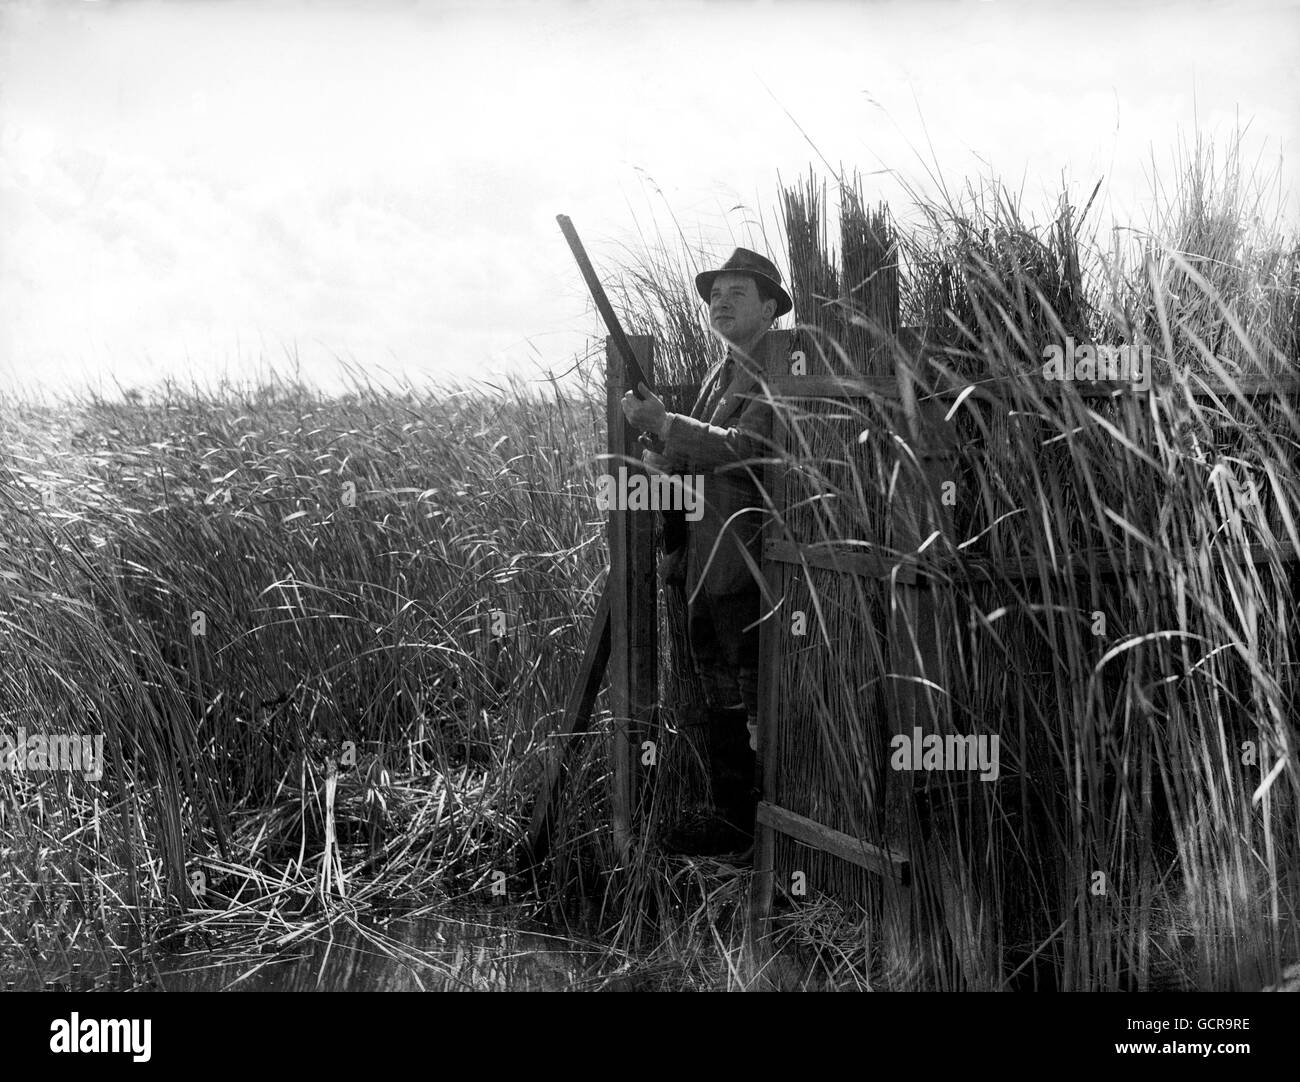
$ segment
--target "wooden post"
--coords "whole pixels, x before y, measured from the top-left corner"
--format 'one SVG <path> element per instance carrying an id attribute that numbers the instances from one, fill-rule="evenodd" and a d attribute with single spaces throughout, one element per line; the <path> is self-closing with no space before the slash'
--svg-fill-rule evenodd
<path id="1" fill-rule="evenodd" d="M 940 693 L 922 683 L 940 677 L 940 653 L 946 648 L 939 633 L 937 604 L 929 582 L 901 575 L 892 585 L 888 633 L 888 658 L 892 674 L 888 732 L 884 733 L 886 764 L 882 824 L 887 844 L 903 849 L 918 874 L 929 868 L 914 801 L 914 787 L 919 781 L 910 773 L 888 768 L 888 740 L 899 733 L 910 738 L 917 727 L 926 735 L 939 731 Z M 942 536 L 931 543 L 946 552 L 951 534 L 951 514 L 942 501 L 944 481 L 949 481 L 953 451 L 952 425 L 944 419 L 945 403 L 918 395 L 917 375 L 923 375 L 926 364 L 919 348 L 909 348 L 916 361 L 898 361 L 896 368 L 902 410 L 913 451 L 922 469 L 919 475 L 911 462 L 903 465 L 895 493 L 891 525 L 893 547 L 903 554 L 913 554 L 936 530 Z M 928 885 L 923 878 L 907 884 L 886 880 L 885 921 L 887 948 L 900 968 L 910 969 L 918 951 L 917 938 L 927 930 L 920 918 L 927 902 L 915 894 L 914 888 Z"/>
<path id="2" fill-rule="evenodd" d="M 762 939 L 762 923 L 771 914 L 774 887 L 775 836 L 773 827 L 765 815 L 765 805 L 777 804 L 777 743 L 779 732 L 780 691 L 776 678 L 781 651 L 779 638 L 789 630 L 789 611 L 783 606 L 760 625 L 759 718 L 759 754 L 762 774 L 759 809 L 756 815 L 753 865 L 755 873 L 751 886 L 750 909 L 751 930 L 755 937 L 755 946 L 762 958 L 765 948 Z M 784 592 L 788 572 L 779 564 L 764 558 L 763 569 L 768 593 L 774 605 Z M 785 469 L 780 466 L 770 466 L 769 471 L 770 489 L 774 505 L 783 513 L 785 508 Z M 779 441 L 774 457 L 785 453 L 784 429 L 774 424 L 774 437 Z"/>
<path id="3" fill-rule="evenodd" d="M 554 743 L 549 751 L 542 781 L 539 787 L 526 840 L 530 866 L 535 870 L 548 853 L 555 806 L 561 795 L 564 771 L 572 746 L 572 737 L 586 731 L 591 713 L 605 675 L 610 651 L 610 602 L 611 584 L 607 581 L 598 603 L 576 683 L 570 691 L 559 729 L 554 734 Z"/>
<path id="4" fill-rule="evenodd" d="M 761 958 L 767 949 L 762 939 L 763 923 L 770 914 L 774 887 L 775 833 L 764 806 L 776 804 L 778 779 L 776 750 L 779 731 L 780 690 L 777 685 L 776 674 L 781 653 L 781 637 L 789 632 L 789 611 L 782 607 L 760 625 L 759 718 L 758 744 L 761 769 L 760 804 L 756 815 L 753 866 L 755 874 L 751 884 L 750 907 L 751 934 Z M 769 351 L 767 377 L 790 375 L 790 351 L 795 337 L 790 331 L 770 332 L 781 336 Z M 787 579 L 787 569 L 764 558 L 762 563 L 766 592 L 764 611 L 781 599 Z M 774 507 L 783 515 L 786 508 L 785 466 L 771 464 L 767 469 L 767 486 Z M 787 453 L 787 432 L 778 408 L 774 408 L 771 437 L 775 444 L 770 457 L 781 458 Z M 775 528 L 769 534 L 776 536 Z"/>
<path id="5" fill-rule="evenodd" d="M 619 860 L 627 858 L 632 843 L 641 742 L 645 739 L 658 698 L 657 587 L 655 541 L 656 510 L 613 509 L 609 512 L 608 531 L 610 554 L 610 623 L 611 641 L 609 667 L 611 707 L 614 727 L 610 745 L 610 819 Z M 640 446 L 622 411 L 621 401 L 629 388 L 620 351 L 606 339 L 608 454 L 602 472 L 616 478 L 645 473 L 639 464 Z M 633 335 L 628 340 L 648 382 L 653 380 L 653 338 Z"/>

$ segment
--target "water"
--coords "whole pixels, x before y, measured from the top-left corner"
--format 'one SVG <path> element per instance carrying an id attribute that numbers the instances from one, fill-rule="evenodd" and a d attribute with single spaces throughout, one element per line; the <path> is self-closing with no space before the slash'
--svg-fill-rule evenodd
<path id="1" fill-rule="evenodd" d="M 596 951 L 563 937 L 513 928 L 505 921 L 460 921 L 426 918 L 398 918 L 380 925 L 339 923 L 284 946 L 278 953 L 254 947 L 246 951 L 197 949 L 171 954 L 159 960 L 153 986 L 168 991 L 455 991 L 557 991 L 596 987 L 602 983 L 597 971 L 600 957 Z"/>

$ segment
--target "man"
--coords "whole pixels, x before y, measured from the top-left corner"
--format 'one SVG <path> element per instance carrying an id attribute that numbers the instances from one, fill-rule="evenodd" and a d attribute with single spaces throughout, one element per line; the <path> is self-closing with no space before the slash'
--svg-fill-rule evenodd
<path id="1" fill-rule="evenodd" d="M 758 711 L 758 628 L 754 625 L 762 613 L 762 587 L 755 573 L 761 559 L 761 530 L 764 522 L 763 459 L 771 457 L 772 408 L 764 399 L 758 380 L 769 367 L 772 323 L 793 306 L 774 263 L 753 251 L 738 247 L 722 268 L 697 275 L 696 288 L 709 307 L 711 328 L 728 344 L 725 358 L 708 373 L 690 415 L 668 413 L 659 399 L 642 384 L 640 400 L 630 391 L 621 402 L 629 423 L 663 439 L 662 453 L 644 452 L 643 459 L 649 470 L 702 476 L 704 515 L 689 525 L 685 546 L 668 557 L 673 562 L 684 560 L 688 608 L 688 639 L 706 691 L 713 815 L 668 836 L 666 849 L 696 855 L 736 852 L 751 846 L 756 802 L 755 769 Z"/>

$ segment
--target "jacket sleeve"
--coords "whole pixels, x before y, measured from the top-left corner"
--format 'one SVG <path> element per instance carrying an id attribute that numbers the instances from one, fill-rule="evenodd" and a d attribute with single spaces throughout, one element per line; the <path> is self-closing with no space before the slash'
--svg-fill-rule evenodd
<path id="1" fill-rule="evenodd" d="M 736 467 L 772 456 L 772 407 L 764 398 L 755 396 L 737 418 L 736 427 L 724 428 L 681 414 L 673 414 L 665 441 L 664 454 L 675 461 L 681 461 L 696 469 L 712 470 Z"/>

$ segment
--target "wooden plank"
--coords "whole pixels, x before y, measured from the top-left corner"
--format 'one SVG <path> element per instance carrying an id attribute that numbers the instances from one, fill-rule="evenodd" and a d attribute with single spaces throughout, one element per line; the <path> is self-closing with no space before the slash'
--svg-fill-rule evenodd
<path id="1" fill-rule="evenodd" d="M 898 567 L 898 582 L 930 588 L 946 579 L 975 580 L 1035 579 L 1041 575 L 1040 563 L 1029 556 L 997 560 L 984 557 L 973 557 L 951 560 L 940 555 L 903 561 L 873 554 L 830 548 L 822 544 L 803 545 L 774 540 L 764 543 L 764 558 L 775 563 L 806 565 L 867 578 L 887 579 Z M 1063 562 L 1046 567 L 1050 575 L 1078 575 L 1095 570 L 1102 576 L 1129 574 L 1131 570 L 1118 565 L 1103 550 L 1086 550 L 1063 558 Z M 1275 547 L 1259 544 L 1250 546 L 1250 561 L 1256 565 L 1268 563 L 1275 556 L 1285 563 L 1297 559 L 1296 547 L 1283 539 Z M 1180 558 L 1188 560 L 1199 556 L 1199 550 L 1186 550 Z"/>
<path id="2" fill-rule="evenodd" d="M 862 398 L 875 397 L 898 398 L 897 382 L 893 377 L 849 378 L 830 375 L 808 375 L 798 376 L 786 374 L 772 377 L 767 381 L 775 397 L 796 399 L 801 398 Z"/>
<path id="3" fill-rule="evenodd" d="M 607 516 L 607 535 L 610 558 L 610 626 L 611 642 L 608 668 L 610 705 L 613 729 L 607 751 L 609 770 L 609 814 L 616 852 L 621 855 L 626 852 L 630 843 L 630 773 L 627 766 L 627 717 L 629 709 L 628 592 L 628 521 L 631 516 L 627 510 L 611 509 Z M 608 339 L 606 343 L 607 439 L 607 458 L 602 462 L 601 473 L 617 477 L 625 464 L 623 457 L 632 454 L 631 435 L 620 405 L 624 392 L 624 366 L 617 350 Z"/>
<path id="4" fill-rule="evenodd" d="M 611 564 L 610 622 L 611 638 L 609 669 L 613 730 L 610 746 L 610 817 L 616 851 L 622 859 L 630 852 L 637 795 L 637 767 L 642 736 L 648 731 L 658 697 L 656 554 L 654 548 L 655 510 L 633 511 L 615 508 L 609 512 L 608 530 Z M 631 473 L 642 472 L 637 434 L 626 422 L 620 403 L 628 387 L 621 353 L 611 338 L 606 340 L 608 455 L 602 470 L 616 477 L 622 467 Z M 627 341 L 648 382 L 653 380 L 653 338 L 631 335 Z"/>
<path id="5" fill-rule="evenodd" d="M 896 399 L 900 397 L 898 381 L 893 377 L 849 378 L 826 374 L 788 375 L 773 376 L 768 381 L 774 396 L 789 398 Z M 1196 398 L 1236 398 L 1238 393 L 1247 398 L 1300 394 L 1300 376 L 1280 375 L 1275 377 L 1243 376 L 1236 390 L 1217 380 L 1198 381 L 1188 380 L 1185 392 Z M 1070 386 L 1081 398 L 1094 399 L 1146 394 L 1165 395 L 1184 392 L 1184 384 L 1160 380 L 1144 388 L 1123 380 L 1071 381 L 1039 381 L 1036 388 L 1044 395 L 1063 395 Z M 925 388 L 917 387 L 921 396 L 953 396 L 972 387 L 974 396 L 991 401 L 1003 401 L 1005 392 L 1018 385 L 1024 386 L 1037 377 L 1028 370 L 1024 375 L 992 377 L 973 381 L 935 371 L 928 374 Z"/>
<path id="6" fill-rule="evenodd" d="M 1064 381 L 1041 381 L 1040 385 L 1048 394 L 1064 394 L 1070 386 L 1083 398 L 1102 398 L 1148 394 L 1163 395 L 1186 392 L 1197 398 L 1223 397 L 1234 398 L 1236 393 L 1228 384 L 1215 380 L 1197 380 L 1189 376 L 1187 382 L 1157 381 L 1144 388 L 1126 380 Z M 1300 391 L 1300 379 L 1287 375 L 1280 375 L 1275 377 L 1243 376 L 1236 387 L 1244 397 L 1261 397 L 1275 394 L 1294 395 Z M 975 382 L 977 390 L 999 391 L 1025 381 L 1022 376 L 1001 376 Z M 945 393 L 962 390 L 971 381 L 946 379 Z"/>
<path id="7" fill-rule="evenodd" d="M 857 550 L 828 547 L 822 544 L 802 544 L 772 539 L 764 544 L 764 558 L 776 563 L 806 565 L 846 574 L 852 574 L 868 578 L 888 578 L 897 569 L 899 581 L 913 583 L 917 581 L 916 563 L 913 559 L 907 561 Z"/>
<path id="8" fill-rule="evenodd" d="M 546 762 L 526 839 L 527 851 L 534 866 L 544 858 L 548 849 L 553 818 L 553 810 L 560 797 L 564 771 L 573 743 L 570 737 L 586 731 L 605 673 L 610 653 L 610 584 L 607 580 L 597 605 L 577 679 L 569 694 L 560 725 L 551 735 L 552 745 L 546 754 Z"/>
<path id="9" fill-rule="evenodd" d="M 927 683 L 940 681 L 942 654 L 947 647 L 937 625 L 938 599 L 916 580 L 892 584 L 885 633 L 889 679 L 885 691 L 887 717 L 883 730 L 875 736 L 874 748 L 888 765 L 888 748 L 894 735 L 910 735 L 916 727 L 930 733 L 944 728 L 946 701 Z M 890 506 L 888 543 L 900 553 L 915 553 L 936 530 L 943 535 L 939 551 L 947 550 L 952 542 L 952 510 L 940 502 L 941 485 L 947 480 L 944 458 L 925 453 L 950 450 L 955 436 L 940 400 L 918 396 L 921 379 L 929 376 L 924 362 L 899 357 L 896 366 L 908 442 L 916 450 L 921 472 L 905 463 L 897 475 L 895 497 Z M 883 893 L 883 949 L 888 965 L 905 965 L 928 921 L 924 906 L 918 906 L 911 885 L 921 879 L 930 855 L 925 848 L 909 775 L 884 767 L 884 791 L 874 815 L 884 844 L 905 850 L 920 862 L 906 885 L 886 878 Z"/>
<path id="10" fill-rule="evenodd" d="M 760 801 L 775 803 L 778 777 L 776 748 L 779 735 L 780 686 L 777 678 L 782 640 L 788 629 L 788 613 L 783 607 L 778 609 L 760 625 L 759 734 Z M 753 866 L 755 873 L 751 886 L 750 901 L 751 931 L 758 931 L 761 923 L 770 915 L 774 888 L 775 838 L 772 826 L 756 817 Z M 784 568 L 768 559 L 766 544 L 761 562 L 768 606 L 776 606 L 784 596 L 786 579 Z M 771 332 L 782 336 L 768 352 L 769 369 L 766 374 L 769 380 L 788 370 L 794 335 L 789 332 Z M 787 505 L 785 468 L 777 463 L 766 467 L 769 496 L 778 516 L 783 516 Z M 772 438 L 774 446 L 773 457 L 779 462 L 787 456 L 787 434 L 778 411 L 774 411 Z"/>
<path id="11" fill-rule="evenodd" d="M 911 863 L 908 857 L 897 851 L 879 847 L 764 800 L 758 804 L 758 822 L 800 842 L 848 861 L 866 870 L 896 881 L 903 886 L 911 885 Z"/>
<path id="12" fill-rule="evenodd" d="M 1033 579 L 1040 576 L 1041 570 L 1038 561 L 1028 557 L 999 560 L 972 557 L 959 563 L 939 562 L 934 563 L 935 576 L 942 575 L 964 580 L 987 579 Z M 1110 577 L 1129 574 L 1132 570 L 1113 560 L 1103 550 L 1091 550 L 1066 557 L 1063 565 L 1049 565 L 1047 569 L 1051 575 L 1080 575 L 1095 567 L 1099 575 Z M 1249 553 L 1250 562 L 1256 565 L 1268 563 L 1274 556 L 1284 562 L 1295 560 L 1298 556 L 1295 547 L 1289 541 L 1279 541 L 1276 547 L 1259 544 L 1250 546 Z M 1175 559 L 1189 561 L 1199 558 L 1202 550 L 1188 549 L 1179 554 L 1171 554 Z M 924 579 L 927 569 L 925 565 L 917 565 Z"/>
<path id="13" fill-rule="evenodd" d="M 759 714 L 758 757 L 761 781 L 760 802 L 775 801 L 777 782 L 777 741 L 779 733 L 780 688 L 776 676 L 779 666 L 781 637 L 787 626 L 788 616 L 784 608 L 778 608 L 760 627 Z M 766 919 L 771 911 L 774 882 L 775 839 L 770 826 L 760 817 L 756 818 L 753 866 L 755 873 L 750 896 L 750 918 L 752 927 Z M 783 569 L 763 559 L 764 576 L 769 595 L 775 599 L 783 595 Z"/>

